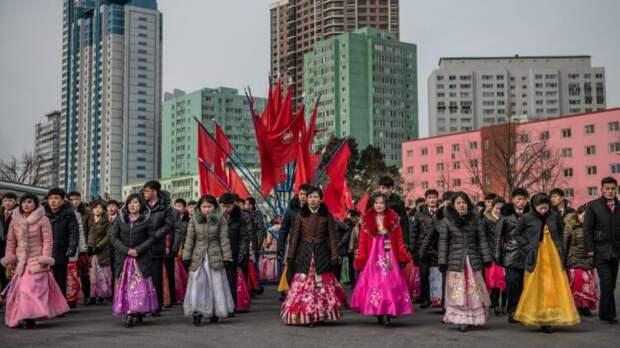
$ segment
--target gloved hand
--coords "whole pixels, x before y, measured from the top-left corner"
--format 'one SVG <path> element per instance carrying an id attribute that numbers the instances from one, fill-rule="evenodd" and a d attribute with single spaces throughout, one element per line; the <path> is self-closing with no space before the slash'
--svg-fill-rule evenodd
<path id="1" fill-rule="evenodd" d="M 484 265 L 485 268 L 488 268 L 492 266 L 492 262 L 485 262 Z"/>
<path id="2" fill-rule="evenodd" d="M 441 273 L 446 273 L 448 269 L 448 265 L 444 265 L 446 264 L 442 265 L 439 265 L 439 269 Z"/>
<path id="3" fill-rule="evenodd" d="M 223 263 L 226 269 L 227 268 L 228 268 L 232 266 L 233 264 L 233 262 L 229 260 L 225 260 L 224 262 L 223 260 Z"/>
<path id="4" fill-rule="evenodd" d="M 191 260 L 183 260 L 182 262 L 185 269 L 187 270 L 189 269 L 191 264 Z"/>

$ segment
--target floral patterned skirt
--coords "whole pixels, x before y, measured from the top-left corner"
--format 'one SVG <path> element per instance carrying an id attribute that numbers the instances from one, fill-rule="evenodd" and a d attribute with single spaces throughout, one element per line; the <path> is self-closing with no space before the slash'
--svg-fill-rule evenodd
<path id="1" fill-rule="evenodd" d="M 443 285 L 442 273 L 440 271 L 438 267 L 429 267 L 430 298 L 431 297 L 432 308 L 438 308 L 442 307 Z"/>
<path id="2" fill-rule="evenodd" d="M 112 279 L 111 266 L 100 266 L 98 260 L 98 256 L 94 255 L 91 259 L 91 271 L 89 274 L 91 286 L 90 289 L 90 297 L 95 298 L 100 298 L 105 299 L 113 297 L 112 283 Z"/>
<path id="3" fill-rule="evenodd" d="M 112 310 L 114 315 L 141 314 L 153 313 L 159 309 L 157 295 L 151 277 L 145 278 L 142 274 L 135 258 L 126 256 L 121 274 L 115 283 L 115 287 Z"/>
<path id="4" fill-rule="evenodd" d="M 82 291 L 82 287 L 78 271 L 77 261 L 70 261 L 67 265 L 66 297 L 66 302 L 75 304 L 83 299 Z"/>
<path id="5" fill-rule="evenodd" d="M 445 303 L 446 311 L 444 317 L 444 322 L 462 325 L 466 325 L 479 326 L 485 324 L 488 318 L 488 311 L 490 304 L 490 299 L 481 272 L 473 272 L 468 256 L 466 257 L 464 271 L 458 272 L 448 271 L 446 277 L 446 288 Z"/>
<path id="6" fill-rule="evenodd" d="M 293 278 L 290 288 L 281 310 L 281 317 L 284 323 L 288 325 L 307 325 L 328 320 L 341 320 L 346 302 L 346 293 L 334 275 L 331 273 L 316 274 L 315 261 L 312 258 L 308 273 L 296 273 Z"/>
<path id="7" fill-rule="evenodd" d="M 595 311 L 599 297 L 598 279 L 594 271 L 580 268 L 571 268 L 569 271 L 569 283 L 574 298 L 575 304 L 577 308 L 587 308 Z"/>

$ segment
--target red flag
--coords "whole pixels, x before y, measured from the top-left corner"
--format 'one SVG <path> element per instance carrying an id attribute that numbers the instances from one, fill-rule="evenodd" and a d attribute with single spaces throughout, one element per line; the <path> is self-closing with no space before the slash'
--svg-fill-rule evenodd
<path id="1" fill-rule="evenodd" d="M 245 184 L 234 168 L 231 166 L 229 166 L 228 171 L 228 184 L 232 192 L 238 195 L 243 198 L 249 197 L 250 195 Z"/>
<path id="2" fill-rule="evenodd" d="M 228 191 L 222 182 L 221 178 L 218 179 L 214 174 L 212 170 L 208 168 L 207 163 L 206 163 L 200 159 L 198 161 L 199 170 L 200 186 L 201 195 L 211 194 L 217 197 L 224 193 Z"/>
<path id="3" fill-rule="evenodd" d="M 347 211 L 353 208 L 353 202 L 351 193 L 347 183 L 345 179 L 342 197 L 343 199 L 343 203 Z"/>
<path id="4" fill-rule="evenodd" d="M 203 125 L 197 122 L 198 126 L 197 128 L 198 134 L 198 143 L 197 154 L 198 158 L 204 161 L 208 165 L 213 165 L 218 157 L 218 147 L 217 145 L 206 129 Z"/>
<path id="5" fill-rule="evenodd" d="M 233 151 L 230 143 L 228 138 L 224 132 L 219 125 L 216 122 L 215 127 L 215 138 L 221 147 L 221 149 L 226 156 L 230 156 Z"/>
<path id="6" fill-rule="evenodd" d="M 326 168 L 326 175 L 330 178 L 324 193 L 324 201 L 333 216 L 339 219 L 345 219 L 347 210 L 342 198 L 346 183 L 346 173 L 349 161 L 350 151 L 348 143 L 345 143 L 334 156 Z"/>
<path id="7" fill-rule="evenodd" d="M 364 214 L 366 210 L 366 207 L 370 198 L 370 197 L 367 191 L 364 194 L 357 203 L 356 205 L 356 209 L 362 214 Z"/>
<path id="8" fill-rule="evenodd" d="M 301 139 L 298 145 L 297 154 L 297 162 L 295 182 L 293 191 L 298 192 L 301 185 L 310 182 L 320 160 L 320 154 L 311 154 L 313 140 L 316 130 L 316 118 L 318 102 L 313 109 L 309 124 L 306 128 L 305 124 L 304 124 L 301 131 Z M 301 112 L 297 117 L 303 114 L 304 109 L 302 105 Z"/>

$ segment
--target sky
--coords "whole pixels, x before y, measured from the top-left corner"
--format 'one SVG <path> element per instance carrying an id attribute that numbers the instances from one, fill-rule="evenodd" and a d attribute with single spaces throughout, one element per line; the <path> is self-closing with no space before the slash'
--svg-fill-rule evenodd
<path id="1" fill-rule="evenodd" d="M 620 1 L 614 0 L 448 0 L 438 1 L 400 0 L 400 40 L 418 44 L 418 93 L 420 136 L 428 136 L 427 79 L 441 57 L 462 56 L 565 55 L 591 55 L 593 66 L 606 68 L 607 107 L 620 107 L 620 46 L 618 42 Z M 242 89 L 249 85 L 257 96 L 266 95 L 270 56 L 269 41 L 269 0 L 158 0 L 159 9 L 163 14 L 163 92 L 176 88 L 189 91 L 205 87 L 227 86 Z M 34 125 L 49 111 L 60 110 L 61 81 L 62 0 L 0 0 L 0 160 L 19 155 L 34 148 Z"/>

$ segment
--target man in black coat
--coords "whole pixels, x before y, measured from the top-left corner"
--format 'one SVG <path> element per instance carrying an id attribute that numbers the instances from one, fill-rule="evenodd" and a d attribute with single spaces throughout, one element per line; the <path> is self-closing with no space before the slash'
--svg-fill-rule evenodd
<path id="1" fill-rule="evenodd" d="M 501 210 L 501 216 L 496 226 L 496 240 L 488 243 L 493 243 L 492 249 L 494 258 L 497 264 L 505 267 L 505 277 L 507 297 L 508 322 L 513 323 L 518 323 L 513 317 L 519 301 L 523 287 L 524 269 L 525 256 L 520 249 L 522 238 L 517 229 L 518 222 L 529 209 L 528 204 L 529 193 L 524 188 L 516 188 L 511 195 L 511 203 L 503 206 Z"/>
<path id="2" fill-rule="evenodd" d="M 563 220 L 567 215 L 571 213 L 575 213 L 575 209 L 569 206 L 569 202 L 565 197 L 565 193 L 563 189 L 559 188 L 555 188 L 550 191 L 549 195 L 552 207 L 553 210 L 560 215 Z"/>
<path id="3" fill-rule="evenodd" d="M 398 214 L 400 218 L 400 223 L 403 234 L 404 241 L 408 250 L 411 250 L 409 232 L 409 221 L 406 207 L 404 202 L 401 197 L 394 193 L 394 182 L 392 178 L 388 176 L 384 176 L 379 179 L 379 191 L 388 197 L 387 202 L 387 206 Z"/>
<path id="4" fill-rule="evenodd" d="M 70 203 L 65 200 L 66 194 L 64 190 L 59 188 L 54 188 L 48 191 L 47 200 L 43 205 L 46 211 L 46 215 L 50 221 L 52 227 L 53 241 L 53 256 L 55 263 L 52 268 L 55 279 L 64 295 L 66 294 L 67 268 L 69 257 L 75 255 L 78 247 L 79 239 L 79 227 L 76 215 Z"/>
<path id="5" fill-rule="evenodd" d="M 144 200 L 150 210 L 150 225 L 154 235 L 155 241 L 151 247 L 152 257 L 152 278 L 157 294 L 159 306 L 159 310 L 152 315 L 159 316 L 163 302 L 163 268 L 165 265 L 167 273 L 170 289 L 174 289 L 174 260 L 171 256 L 171 250 L 174 239 L 175 229 L 175 224 L 177 219 L 175 210 L 171 205 L 169 193 L 161 190 L 161 184 L 157 181 L 153 180 L 145 183 L 142 192 Z M 171 303 L 175 302 L 175 291 L 170 292 Z"/>
<path id="6" fill-rule="evenodd" d="M 119 218 L 120 212 L 119 212 L 121 207 L 119 202 L 114 200 L 109 200 L 106 204 L 106 209 L 107 217 L 109 221 L 108 230 L 108 235 L 111 239 L 111 227 L 118 218 Z M 115 274 L 115 268 L 116 270 L 115 261 L 115 252 L 113 244 L 109 243 L 110 258 L 111 270 L 112 274 Z M 115 277 L 112 277 L 112 289 L 114 289 L 114 284 L 116 280 Z"/>
<path id="7" fill-rule="evenodd" d="M 416 213 L 411 225 L 410 240 L 410 252 L 414 259 L 414 263 L 419 267 L 420 272 L 421 292 L 420 296 L 421 308 L 427 308 L 431 306 L 430 295 L 430 268 L 431 264 L 429 259 L 431 254 L 426 252 L 424 256 L 421 255 L 421 249 L 423 241 L 428 238 L 433 234 L 435 226 L 435 215 L 438 209 L 438 204 L 439 192 L 434 189 L 430 189 L 425 192 L 425 205 L 420 205 L 420 209 Z"/>
<path id="8" fill-rule="evenodd" d="M 309 184 L 302 184 L 297 195 L 291 199 L 284 215 L 279 235 L 278 244 L 277 257 L 280 267 L 278 274 L 281 275 L 283 271 L 284 259 L 288 242 L 288 235 L 294 224 L 301 207 L 307 203 L 307 197 L 309 190 L 313 187 Z"/>
<path id="9" fill-rule="evenodd" d="M 620 202 L 617 197 L 617 180 L 612 177 L 607 177 L 602 180 L 601 185 L 602 196 L 588 203 L 585 211 L 584 234 L 587 254 L 594 257 L 594 261 L 600 280 L 600 286 L 599 319 L 612 324 L 617 324 L 616 309 L 614 295 L 617 279 L 620 256 Z"/>
<path id="10" fill-rule="evenodd" d="M 225 262 L 225 266 L 231 292 L 234 301 L 236 306 L 237 300 L 237 269 L 239 265 L 245 263 L 247 259 L 249 251 L 249 237 L 252 227 L 251 223 L 245 216 L 242 211 L 235 203 L 236 199 L 236 195 L 232 193 L 223 193 L 219 200 L 220 205 L 223 211 L 224 217 L 228 223 L 228 233 L 232 257 L 232 262 Z"/>
<path id="11" fill-rule="evenodd" d="M 5 256 L 6 243 L 8 235 L 9 228 L 12 218 L 13 209 L 17 208 L 17 195 L 12 192 L 7 192 L 2 199 L 2 207 L 0 207 L 0 259 Z M 5 267 L 0 264 L 0 287 L 5 288 L 8 283 L 8 280 L 6 276 L 6 271 Z"/>

